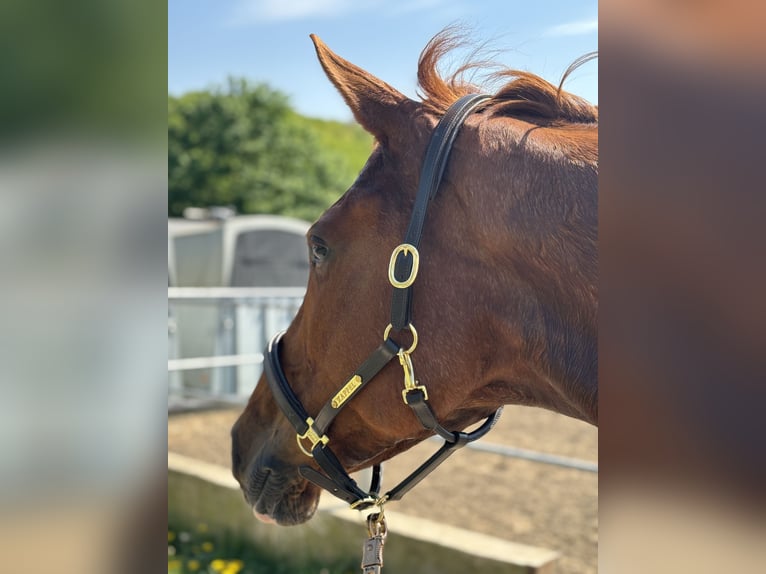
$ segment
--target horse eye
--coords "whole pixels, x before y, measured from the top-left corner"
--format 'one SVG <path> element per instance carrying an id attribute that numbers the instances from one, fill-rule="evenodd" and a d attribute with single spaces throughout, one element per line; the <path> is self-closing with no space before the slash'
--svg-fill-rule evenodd
<path id="1" fill-rule="evenodd" d="M 311 244 L 311 260 L 315 263 L 319 263 L 324 260 L 330 250 L 324 245 L 316 243 Z"/>

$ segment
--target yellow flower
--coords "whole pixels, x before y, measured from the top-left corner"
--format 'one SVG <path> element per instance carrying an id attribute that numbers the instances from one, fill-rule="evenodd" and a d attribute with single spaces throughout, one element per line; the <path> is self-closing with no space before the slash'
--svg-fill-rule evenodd
<path id="1" fill-rule="evenodd" d="M 170 531 L 168 531 L 168 542 L 171 542 L 175 540 L 176 536 L 174 532 Z"/>
<path id="2" fill-rule="evenodd" d="M 204 533 L 208 532 L 209 529 L 207 524 L 205 523 L 199 523 L 197 526 L 197 531 L 200 533 Z"/>
<path id="3" fill-rule="evenodd" d="M 180 560 L 175 559 L 173 560 L 169 560 L 168 563 L 168 570 L 169 574 L 171 572 L 180 570 L 181 564 Z"/>
<path id="4" fill-rule="evenodd" d="M 202 551 L 208 553 L 213 551 L 214 547 L 213 543 L 211 542 L 207 541 L 202 543 L 201 547 Z"/>
<path id="5" fill-rule="evenodd" d="M 215 571 L 218 572 L 222 572 L 226 567 L 226 561 L 221 559 L 215 559 L 210 563 L 210 567 Z"/>
<path id="6" fill-rule="evenodd" d="M 238 560 L 234 560 L 229 562 L 225 569 L 223 570 L 222 574 L 238 574 L 244 565 L 242 561 Z"/>
<path id="7" fill-rule="evenodd" d="M 191 571 L 195 571 L 199 569 L 200 565 L 199 561 L 192 559 L 187 562 L 187 569 Z"/>

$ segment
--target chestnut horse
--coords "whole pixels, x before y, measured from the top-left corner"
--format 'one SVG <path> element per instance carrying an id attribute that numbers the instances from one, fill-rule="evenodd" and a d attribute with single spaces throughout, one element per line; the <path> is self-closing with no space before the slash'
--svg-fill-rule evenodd
<path id="1" fill-rule="evenodd" d="M 417 76 L 424 101 L 412 101 L 390 86 L 333 53 L 312 35 L 320 64 L 359 122 L 377 140 L 369 160 L 350 189 L 315 222 L 306 235 L 311 268 L 305 299 L 292 324 L 267 356 L 272 380 L 262 377 L 232 431 L 232 470 L 257 518 L 286 525 L 306 522 L 315 512 L 321 490 L 312 478 L 329 472 L 311 456 L 329 445 L 341 474 L 376 465 L 433 435 L 402 399 L 402 367 L 407 389 L 419 388 L 441 430 L 464 429 L 508 404 L 532 405 L 597 424 L 597 222 L 598 108 L 530 73 L 504 71 L 505 86 L 473 107 L 456 136 L 437 194 L 429 203 L 421 235 L 419 270 L 410 260 L 412 299 L 406 304 L 413 325 L 387 332 L 394 278 L 386 277 L 392 252 L 400 244 L 412 216 L 422 163 L 437 122 L 455 102 L 478 89 L 455 76 L 445 81 L 436 71 L 438 60 L 456 44 L 447 32 L 437 35 L 421 54 Z M 350 376 L 374 352 L 386 354 L 385 344 L 392 344 L 400 360 L 380 363 L 370 383 Z M 330 398 L 344 405 L 325 434 L 312 428 L 313 420 Z M 298 421 L 287 416 L 297 400 Z M 415 258 L 406 249 L 393 257 Z M 274 385 L 275 376 L 287 390 Z"/>

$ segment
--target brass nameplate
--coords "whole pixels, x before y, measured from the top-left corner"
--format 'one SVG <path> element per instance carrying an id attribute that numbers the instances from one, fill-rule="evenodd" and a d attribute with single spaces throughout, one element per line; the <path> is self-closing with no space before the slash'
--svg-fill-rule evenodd
<path id="1" fill-rule="evenodd" d="M 333 398 L 331 402 L 331 406 L 336 409 L 340 407 L 354 392 L 357 389 L 362 385 L 362 378 L 358 375 L 354 375 Z"/>

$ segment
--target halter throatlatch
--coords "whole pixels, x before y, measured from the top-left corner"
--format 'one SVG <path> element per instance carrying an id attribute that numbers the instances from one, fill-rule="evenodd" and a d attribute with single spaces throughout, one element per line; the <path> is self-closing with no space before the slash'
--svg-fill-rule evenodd
<path id="1" fill-rule="evenodd" d="M 403 242 L 393 250 L 387 275 L 393 288 L 390 324 L 384 329 L 383 342 L 362 364 L 320 410 L 315 418 L 310 417 L 289 385 L 281 365 L 280 352 L 283 333 L 278 333 L 269 343 L 265 354 L 264 371 L 275 400 L 296 431 L 296 439 L 301 450 L 319 465 L 323 473 L 306 464 L 298 469 L 303 477 L 350 504 L 352 508 L 362 510 L 401 498 L 456 450 L 484 436 L 495 425 L 502 411 L 502 407 L 490 416 L 474 432 L 449 431 L 440 424 L 429 404 L 427 388 L 416 380 L 411 356 L 418 344 L 418 334 L 411 320 L 412 287 L 416 280 L 420 264 L 419 244 L 429 202 L 436 194 L 454 141 L 461 125 L 471 112 L 491 96 L 472 94 L 461 98 L 450 107 L 439 122 L 430 140 L 421 174 L 411 220 Z M 381 466 L 374 465 L 370 490 L 365 491 L 351 478 L 330 448 L 331 441 L 326 432 L 341 409 L 373 379 L 396 356 L 403 370 L 404 387 L 402 394 L 404 403 L 411 408 L 423 426 L 445 440 L 442 447 L 395 487 L 381 497 Z M 409 331 L 412 337 L 411 345 L 405 349 L 391 338 L 391 332 Z"/>

